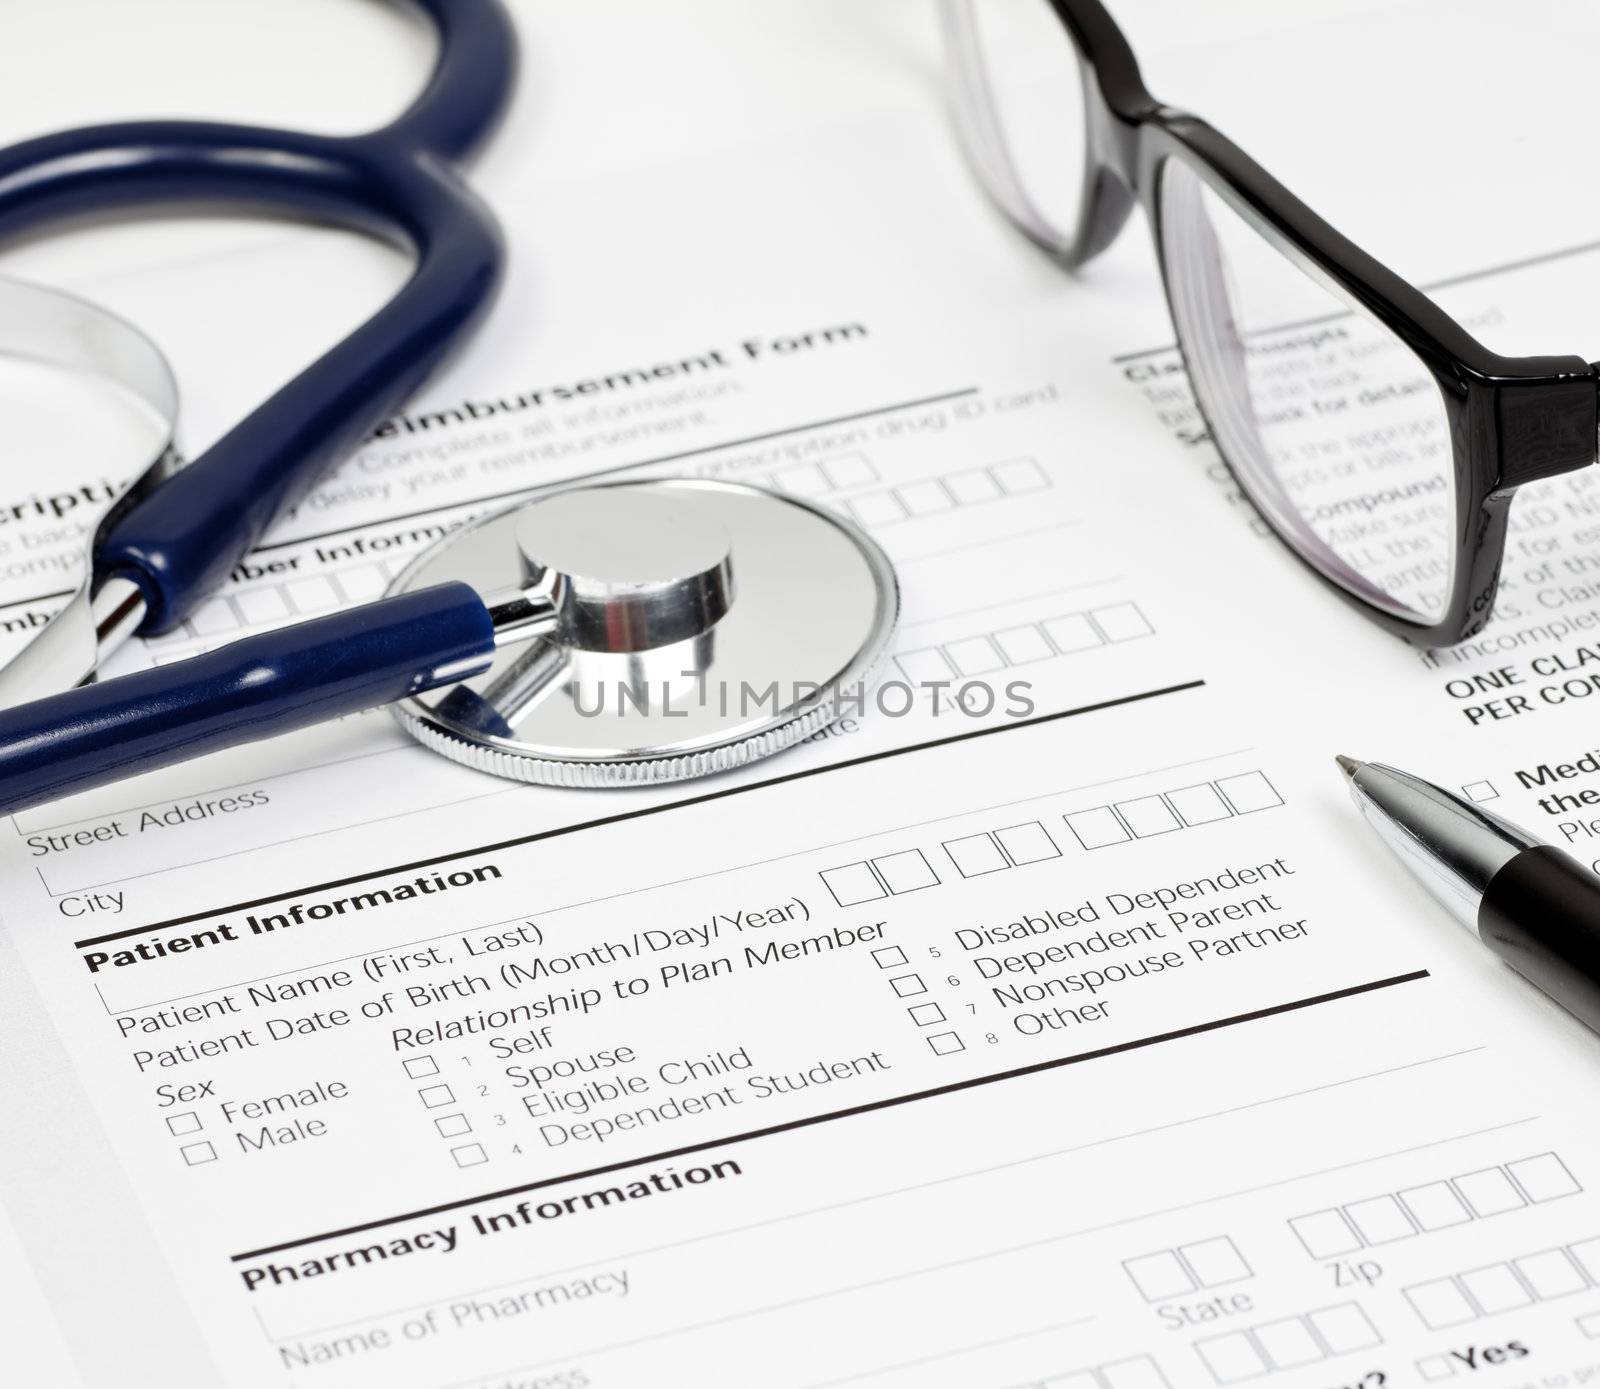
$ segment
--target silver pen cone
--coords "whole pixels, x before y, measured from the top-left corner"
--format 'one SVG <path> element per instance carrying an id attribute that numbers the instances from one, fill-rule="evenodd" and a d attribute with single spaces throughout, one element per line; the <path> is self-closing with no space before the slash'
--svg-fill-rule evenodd
<path id="1" fill-rule="evenodd" d="M 1387 766 L 1337 755 L 1336 761 L 1349 780 L 1354 801 L 1371 827 L 1457 920 L 1476 933 L 1479 905 L 1487 885 L 1509 860 L 1540 842 L 1491 813 L 1457 799 L 1425 780 Z"/>

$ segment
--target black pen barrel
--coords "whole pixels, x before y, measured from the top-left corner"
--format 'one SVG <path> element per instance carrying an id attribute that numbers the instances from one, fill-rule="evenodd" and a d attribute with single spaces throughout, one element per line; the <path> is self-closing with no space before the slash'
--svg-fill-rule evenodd
<path id="1" fill-rule="evenodd" d="M 1524 849 L 1499 869 L 1486 887 L 1478 912 L 1477 925 L 1480 939 L 1510 966 L 1593 1029 L 1600 1031 L 1600 877 L 1559 849 L 1548 845 Z"/>

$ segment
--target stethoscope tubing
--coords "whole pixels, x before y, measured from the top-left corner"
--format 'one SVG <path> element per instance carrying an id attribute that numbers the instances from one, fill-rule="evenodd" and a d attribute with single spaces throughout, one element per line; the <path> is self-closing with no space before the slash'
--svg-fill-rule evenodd
<path id="1" fill-rule="evenodd" d="M 500 0 L 412 0 L 438 31 L 439 49 L 432 75 L 411 107 L 383 128 L 349 138 L 212 122 L 144 121 L 82 128 L 29 140 L 0 151 L 0 244 L 84 218 L 201 204 L 333 223 L 396 241 L 416 258 L 412 276 L 384 307 L 247 415 L 191 464 L 134 497 L 97 530 L 89 565 L 94 588 L 123 594 L 146 636 L 168 630 L 193 611 L 255 545 L 267 527 L 401 404 L 487 313 L 501 281 L 505 247 L 493 216 L 465 185 L 458 167 L 489 137 L 509 103 L 518 64 L 515 32 Z M 483 670 L 492 656 L 495 628 L 486 604 L 467 585 L 447 584 L 244 639 L 191 660 L 63 691 L 0 711 L 0 811 L 7 812 L 224 747 L 372 707 Z"/>
<path id="2" fill-rule="evenodd" d="M 484 672 L 494 655 L 495 631 L 488 606 L 468 584 L 446 583 L 243 638 L 193 658 L 87 685 L 0 711 L 0 815 L 212 752 L 376 707 Z"/>
<path id="3" fill-rule="evenodd" d="M 439 31 L 439 55 L 432 76 L 415 102 L 394 123 L 349 138 L 210 122 L 147 121 L 89 127 L 32 139 L 0 151 L 0 243 L 83 217 L 200 203 L 335 223 L 395 240 L 415 253 L 415 271 L 387 305 L 241 420 L 201 456 L 120 518 L 93 559 L 97 577 L 121 576 L 137 584 L 145 599 L 144 635 L 166 631 L 195 609 L 253 547 L 265 529 L 400 405 L 487 313 L 501 280 L 504 244 L 494 218 L 463 181 L 456 165 L 487 139 L 509 103 L 517 66 L 516 33 L 499 0 L 415 0 Z"/>

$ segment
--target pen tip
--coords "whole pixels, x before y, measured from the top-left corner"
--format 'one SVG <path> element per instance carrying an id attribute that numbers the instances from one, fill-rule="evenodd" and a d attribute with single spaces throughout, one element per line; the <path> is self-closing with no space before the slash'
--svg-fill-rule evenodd
<path id="1" fill-rule="evenodd" d="M 1361 762 L 1343 755 L 1335 755 L 1335 761 L 1348 777 L 1354 777 L 1361 767 Z"/>

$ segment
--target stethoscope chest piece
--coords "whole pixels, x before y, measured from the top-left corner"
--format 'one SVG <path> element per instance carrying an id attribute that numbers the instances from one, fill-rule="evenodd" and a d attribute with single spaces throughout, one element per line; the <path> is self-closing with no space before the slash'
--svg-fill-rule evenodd
<path id="1" fill-rule="evenodd" d="M 675 781 L 735 767 L 790 746 L 831 723 L 860 700 L 892 634 L 898 613 L 898 590 L 891 561 L 858 526 L 808 503 L 740 483 L 668 479 L 553 489 L 451 533 L 397 576 L 392 595 L 457 579 L 492 597 L 501 641 L 490 670 L 458 684 L 417 694 L 394 706 L 402 726 L 427 747 L 480 770 L 528 782 L 594 788 Z"/>

